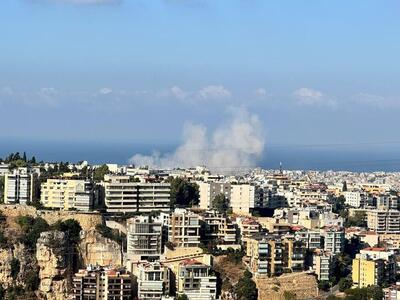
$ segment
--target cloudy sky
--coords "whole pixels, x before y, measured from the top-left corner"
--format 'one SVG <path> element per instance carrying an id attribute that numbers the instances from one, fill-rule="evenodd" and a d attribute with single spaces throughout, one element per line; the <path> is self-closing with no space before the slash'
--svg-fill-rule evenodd
<path id="1" fill-rule="evenodd" d="M 240 108 L 257 117 L 262 125 L 266 144 L 361 143 L 399 140 L 400 84 L 400 3 L 396 0 L 278 0 L 19 0 L 0 0 L 0 138 L 107 142 L 134 141 L 157 144 L 177 143 L 187 122 L 218 128 L 232 108 Z"/>

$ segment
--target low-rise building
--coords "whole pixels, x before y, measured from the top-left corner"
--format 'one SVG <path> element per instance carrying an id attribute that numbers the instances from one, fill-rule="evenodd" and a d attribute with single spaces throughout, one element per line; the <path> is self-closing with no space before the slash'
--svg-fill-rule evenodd
<path id="1" fill-rule="evenodd" d="M 169 294 L 170 288 L 170 271 L 168 267 L 159 262 L 143 262 L 139 263 L 135 269 L 137 280 L 137 295 L 140 300 L 161 300 L 165 296 Z"/>
<path id="2" fill-rule="evenodd" d="M 177 284 L 177 294 L 180 295 L 185 294 L 189 300 L 212 300 L 217 299 L 217 277 L 212 271 L 210 266 L 204 264 L 197 261 L 193 259 L 189 259 L 179 264 L 178 273 L 176 274 Z"/>
<path id="3" fill-rule="evenodd" d="M 108 299 L 123 300 L 131 300 L 133 297 L 133 291 L 132 276 L 123 268 L 118 269 L 87 266 L 89 268 L 80 270 L 75 275 L 72 282 L 73 286 L 72 291 L 73 299 L 79 300 L 83 299 L 94 300 Z"/>

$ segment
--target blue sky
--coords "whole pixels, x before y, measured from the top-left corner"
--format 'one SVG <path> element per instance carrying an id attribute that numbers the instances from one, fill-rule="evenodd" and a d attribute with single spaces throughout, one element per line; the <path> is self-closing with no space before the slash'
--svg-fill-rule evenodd
<path id="1" fill-rule="evenodd" d="M 211 130 L 227 120 L 231 107 L 239 107 L 258 117 L 262 123 L 267 147 L 271 144 L 311 144 L 377 142 L 398 140 L 400 100 L 400 1 L 375 0 L 278 0 L 119 0 L 0 0 L 0 138 L 33 139 L 51 141 L 135 142 L 157 144 L 177 143 L 180 139 L 185 122 L 202 123 Z"/>

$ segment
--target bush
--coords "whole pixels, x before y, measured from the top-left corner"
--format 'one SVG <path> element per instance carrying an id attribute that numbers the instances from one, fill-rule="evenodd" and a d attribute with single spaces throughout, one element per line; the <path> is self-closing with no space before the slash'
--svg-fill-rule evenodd
<path id="1" fill-rule="evenodd" d="M 39 276 L 37 270 L 31 270 L 27 272 L 26 279 L 25 281 L 26 285 L 25 287 L 27 291 L 34 291 L 38 289 L 40 282 Z"/>
<path id="2" fill-rule="evenodd" d="M 13 258 L 10 263 L 11 271 L 11 277 L 15 280 L 17 277 L 20 271 L 20 262 L 17 258 Z"/>
<path id="3" fill-rule="evenodd" d="M 78 221 L 77 221 L 73 219 L 68 219 L 68 220 L 56 222 L 52 227 L 52 229 L 60 231 L 65 233 L 68 239 L 68 243 L 71 244 L 77 244 L 80 240 L 80 233 L 82 229 Z"/>
<path id="4" fill-rule="evenodd" d="M 257 298 L 258 293 L 255 282 L 252 279 L 252 274 L 248 271 L 246 270 L 243 275 L 239 280 L 234 289 L 235 292 L 238 297 L 238 299 L 245 300 L 256 300 Z"/>

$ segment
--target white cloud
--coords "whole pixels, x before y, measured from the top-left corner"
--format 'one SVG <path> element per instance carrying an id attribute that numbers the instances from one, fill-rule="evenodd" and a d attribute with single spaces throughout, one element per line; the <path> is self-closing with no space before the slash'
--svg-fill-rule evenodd
<path id="1" fill-rule="evenodd" d="M 257 89 L 253 91 L 254 95 L 258 97 L 262 97 L 266 96 L 267 93 L 265 89 L 263 88 L 257 88 Z"/>
<path id="2" fill-rule="evenodd" d="M 178 86 L 174 86 L 170 88 L 170 90 L 171 94 L 178 99 L 183 100 L 188 96 L 188 93 L 183 90 L 179 87 Z"/>
<path id="3" fill-rule="evenodd" d="M 104 95 L 110 94 L 114 91 L 110 88 L 104 87 L 105 88 L 101 88 L 98 92 L 99 94 Z"/>
<path id="4" fill-rule="evenodd" d="M 151 155 L 136 154 L 129 160 L 136 165 L 146 165 L 154 167 L 170 168 L 179 167 L 189 167 L 201 165 L 205 165 L 211 169 L 220 172 L 227 172 L 254 167 L 263 151 L 265 142 L 263 134 L 262 125 L 258 117 L 242 109 L 237 109 L 232 112 L 232 116 L 213 132 L 209 136 L 207 133 L 207 128 L 200 124 L 186 123 L 183 129 L 183 142 L 174 152 L 161 155 L 159 152 L 155 152 Z"/>
<path id="5" fill-rule="evenodd" d="M 377 95 L 365 93 L 360 93 L 355 96 L 354 95 L 354 100 L 359 103 L 366 104 L 374 106 L 381 106 L 386 104 L 387 100 L 385 97 Z"/>
<path id="6" fill-rule="evenodd" d="M 118 4 L 122 2 L 122 0 L 36 0 L 36 2 L 58 3 L 70 4 L 77 5 L 105 5 Z"/>
<path id="7" fill-rule="evenodd" d="M 232 93 L 228 89 L 221 85 L 210 85 L 202 88 L 196 91 L 186 91 L 178 86 L 174 86 L 167 90 L 162 92 L 158 93 L 159 96 L 164 97 L 172 97 L 190 103 L 190 102 L 195 103 L 202 100 L 218 99 L 222 99 L 231 97 Z"/>
<path id="8" fill-rule="evenodd" d="M 303 87 L 295 91 L 293 94 L 299 105 L 312 106 L 324 106 L 336 107 L 336 101 L 332 98 L 328 96 L 317 90 L 312 89 Z"/>
<path id="9" fill-rule="evenodd" d="M 221 85 L 211 85 L 204 87 L 200 90 L 197 92 L 197 96 L 204 99 L 217 98 L 226 98 L 231 96 L 231 92 L 223 86 Z"/>
<path id="10" fill-rule="evenodd" d="M 39 101 L 45 104 L 52 105 L 56 104 L 57 100 L 58 92 L 55 88 L 44 87 L 46 88 L 41 88 L 37 93 L 38 99 Z"/>

